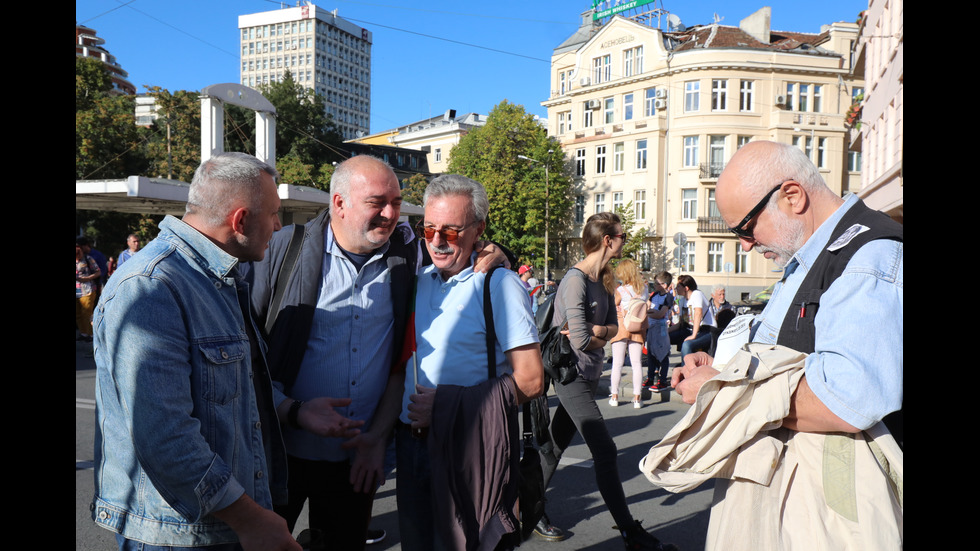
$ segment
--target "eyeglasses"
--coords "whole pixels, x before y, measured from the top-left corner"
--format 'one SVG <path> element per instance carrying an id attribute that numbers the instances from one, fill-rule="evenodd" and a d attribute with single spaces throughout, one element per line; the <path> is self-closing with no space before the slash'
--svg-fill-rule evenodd
<path id="1" fill-rule="evenodd" d="M 459 234 L 472 225 L 476 224 L 476 220 L 458 229 L 449 228 L 445 228 L 438 230 L 432 227 L 426 226 L 421 222 L 418 223 L 416 227 L 417 234 L 427 240 L 431 241 L 437 232 L 445 242 L 454 243 L 458 240 Z"/>
<path id="2" fill-rule="evenodd" d="M 625 239 L 629 236 L 628 235 L 627 233 L 622 233 L 620 234 L 615 234 L 609 235 L 611 238 L 618 237 L 623 240 L 627 240 Z"/>
<path id="3" fill-rule="evenodd" d="M 754 241 L 753 230 L 744 228 L 748 223 L 763 210 L 772 195 L 778 191 L 788 180 L 782 182 L 765 195 L 747 215 L 742 220 L 737 226 L 728 229 L 739 238 Z"/>

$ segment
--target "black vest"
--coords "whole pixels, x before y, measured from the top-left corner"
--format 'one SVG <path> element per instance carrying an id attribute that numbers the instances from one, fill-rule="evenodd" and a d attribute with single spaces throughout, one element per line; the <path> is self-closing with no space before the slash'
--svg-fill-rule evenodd
<path id="1" fill-rule="evenodd" d="M 860 199 L 844 215 L 833 231 L 828 241 L 801 284 L 780 327 L 777 344 L 805 353 L 814 353 L 815 341 L 815 317 L 819 309 L 821 296 L 842 273 L 853 255 L 864 245 L 874 240 L 885 239 L 903 242 L 903 226 L 882 213 L 868 208 Z M 901 446 L 903 446 L 903 409 L 886 416 L 884 422 Z M 828 247 L 857 224 L 871 228 L 851 238 L 844 246 L 829 252 Z"/>

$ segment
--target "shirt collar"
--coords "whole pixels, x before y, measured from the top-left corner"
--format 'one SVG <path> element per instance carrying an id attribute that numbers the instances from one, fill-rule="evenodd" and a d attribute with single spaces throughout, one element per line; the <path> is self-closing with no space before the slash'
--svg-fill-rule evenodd
<path id="1" fill-rule="evenodd" d="M 825 220 L 794 255 L 784 269 L 784 278 L 801 265 L 807 273 L 829 240 L 831 235 L 843 216 L 858 200 L 857 195 L 849 194 L 842 205 L 826 220 Z"/>
<path id="2" fill-rule="evenodd" d="M 223 250 L 196 229 L 176 217 L 169 215 L 160 223 L 160 228 L 171 232 L 190 247 L 189 252 L 203 268 L 216 276 L 223 279 L 230 277 L 238 279 L 239 273 L 235 268 L 240 264 L 238 259 Z"/>

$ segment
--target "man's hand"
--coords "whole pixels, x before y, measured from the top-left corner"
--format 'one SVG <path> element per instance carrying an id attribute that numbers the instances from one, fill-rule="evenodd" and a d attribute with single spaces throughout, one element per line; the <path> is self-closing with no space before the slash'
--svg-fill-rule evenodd
<path id="1" fill-rule="evenodd" d="M 244 494 L 230 506 L 212 513 L 218 518 L 230 526 L 238 536 L 242 548 L 246 551 L 302 551 L 302 546 L 294 539 L 289 531 L 285 519 L 272 511 L 264 508 L 259 505 L 246 494 Z"/>
<path id="2" fill-rule="evenodd" d="M 326 437 L 333 437 L 352 438 L 360 434 L 359 426 L 364 425 L 365 421 L 349 419 L 337 413 L 333 408 L 348 406 L 352 400 L 348 398 L 339 398 L 319 397 L 308 401 L 304 402 L 298 413 L 298 422 L 302 428 L 316 435 Z"/>
<path id="3" fill-rule="evenodd" d="M 436 389 L 416 384 L 416 389 L 417 393 L 410 396 L 410 403 L 407 408 L 409 412 L 408 417 L 412 421 L 411 425 L 413 429 L 422 428 L 426 428 L 431 425 L 432 409 L 435 397 Z"/>
<path id="4" fill-rule="evenodd" d="M 373 493 L 379 485 L 383 485 L 385 481 L 384 472 L 384 458 L 386 446 L 385 440 L 367 432 L 358 435 L 342 444 L 342 449 L 355 449 L 354 459 L 351 467 L 350 482 L 353 487 L 354 491 L 367 494 Z"/>
<path id="5" fill-rule="evenodd" d="M 680 393 L 684 402 L 688 404 L 693 404 L 700 389 L 705 382 L 717 375 L 719 371 L 711 367 L 714 359 L 704 351 L 685 355 L 683 367 L 673 369 L 671 380 L 671 386 Z"/>
<path id="6" fill-rule="evenodd" d="M 491 268 L 498 265 L 503 264 L 506 269 L 510 269 L 511 265 L 504 253 L 490 241 L 481 241 L 475 242 L 474 250 L 477 254 L 477 258 L 474 266 L 474 271 L 480 273 L 485 273 Z"/>

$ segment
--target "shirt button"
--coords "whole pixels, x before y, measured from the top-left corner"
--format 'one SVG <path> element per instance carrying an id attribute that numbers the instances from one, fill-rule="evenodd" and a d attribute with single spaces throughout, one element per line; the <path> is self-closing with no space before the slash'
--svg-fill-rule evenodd
<path id="1" fill-rule="evenodd" d="M 220 348 L 219 350 L 220 354 L 223 359 L 228 359 L 229 356 L 228 355 L 224 348 Z"/>
<path id="2" fill-rule="evenodd" d="M 258 471 L 256 474 L 256 478 L 260 479 L 264 478 L 264 472 L 262 471 Z"/>
<path id="3" fill-rule="evenodd" d="M 256 422 L 254 426 L 256 428 L 254 429 L 260 430 L 261 428 L 261 422 L 259 421 L 260 422 Z"/>
<path id="4" fill-rule="evenodd" d="M 220 281 L 216 281 L 214 285 L 215 285 L 215 288 L 220 290 L 222 286 L 222 284 Z"/>
<path id="5" fill-rule="evenodd" d="M 105 520 L 109 518 L 110 516 L 108 512 L 104 510 L 100 510 L 98 514 L 98 515 L 101 520 Z"/>

